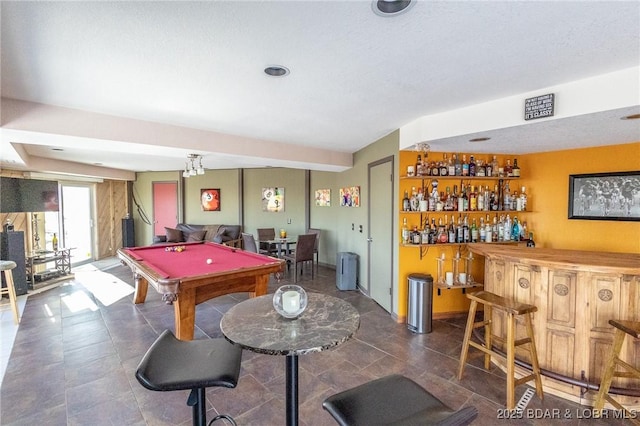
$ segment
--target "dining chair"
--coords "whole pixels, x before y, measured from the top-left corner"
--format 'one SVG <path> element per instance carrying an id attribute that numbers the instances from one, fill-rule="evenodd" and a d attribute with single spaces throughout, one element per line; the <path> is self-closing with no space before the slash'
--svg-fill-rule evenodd
<path id="1" fill-rule="evenodd" d="M 314 250 L 316 238 L 316 234 L 304 234 L 298 236 L 295 251 L 292 253 L 286 253 L 281 257 L 287 261 L 289 268 L 293 263 L 294 269 L 294 282 L 297 282 L 298 272 L 298 264 L 301 264 L 300 273 L 301 273 L 305 262 L 310 262 L 312 263 L 311 267 L 312 279 L 314 278 Z"/>
<path id="2" fill-rule="evenodd" d="M 273 243 L 269 243 L 265 241 L 276 239 L 275 238 L 275 228 L 259 228 L 257 229 L 259 244 L 259 248 L 262 253 L 271 255 L 277 253 L 277 246 Z"/>
<path id="3" fill-rule="evenodd" d="M 253 252 L 258 254 L 258 250 L 255 239 L 253 235 L 254 234 L 245 233 L 241 233 L 241 237 L 243 242 L 243 250 Z"/>
<path id="4" fill-rule="evenodd" d="M 306 233 L 309 234 L 314 234 L 316 235 L 316 239 L 314 248 L 315 262 L 316 272 L 318 271 L 319 259 L 319 253 L 318 249 L 319 245 L 320 237 L 321 230 L 316 228 L 308 228 Z"/>

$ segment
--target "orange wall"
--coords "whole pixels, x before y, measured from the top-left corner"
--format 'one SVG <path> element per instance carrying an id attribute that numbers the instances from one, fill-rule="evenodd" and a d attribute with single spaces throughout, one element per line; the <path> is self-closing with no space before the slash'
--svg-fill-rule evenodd
<path id="1" fill-rule="evenodd" d="M 570 174 L 640 170 L 640 142 L 629 144 L 516 156 L 523 176 L 511 184 L 512 190 L 518 190 L 525 185 L 528 195 L 528 212 L 518 214 L 519 219 L 526 220 L 529 230 L 534 232 L 534 238 L 538 247 L 616 252 L 631 252 L 640 253 L 640 222 L 633 222 L 568 219 L 568 187 Z M 437 270 L 436 258 L 444 252 L 446 259 L 451 259 L 457 249 L 458 245 L 431 246 L 421 260 L 419 248 L 399 247 L 399 283 L 398 300 L 407 300 L 407 279 L 411 273 L 430 273 L 436 280 Z M 435 317 L 468 311 L 468 300 L 461 290 L 443 290 L 439 296 L 434 287 L 433 300 L 433 311 Z M 405 176 L 407 165 L 415 163 L 417 155 L 411 151 L 400 151 L 399 176 Z M 411 186 L 417 186 L 417 181 L 399 180 L 399 206 L 401 206 L 404 190 L 411 190 Z M 407 215 L 400 214 L 397 232 L 401 235 L 402 217 L 407 217 L 410 227 L 414 224 L 418 225 L 420 216 L 415 214 Z M 474 277 L 480 282 L 483 277 L 483 258 L 474 261 Z M 401 304 L 398 309 L 398 321 L 405 320 L 407 312 L 406 307 Z M 442 159 L 442 153 L 430 153 L 429 159 Z M 498 160 L 502 163 L 511 156 L 498 155 Z M 480 154 L 475 158 L 488 159 L 489 155 Z M 447 260 L 445 269 L 450 269 L 451 262 Z M 453 185 L 452 180 L 443 185 Z"/>

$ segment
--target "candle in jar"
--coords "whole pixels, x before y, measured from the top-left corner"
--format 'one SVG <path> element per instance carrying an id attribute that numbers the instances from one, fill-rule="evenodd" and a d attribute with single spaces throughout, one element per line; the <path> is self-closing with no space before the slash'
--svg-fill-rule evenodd
<path id="1" fill-rule="evenodd" d="M 453 272 L 448 271 L 447 273 L 446 271 L 446 284 L 449 285 L 453 285 Z"/>
<path id="2" fill-rule="evenodd" d="M 291 290 L 283 293 L 282 298 L 282 302 L 283 310 L 288 313 L 294 313 L 298 311 L 300 307 L 300 294 L 296 291 Z"/>

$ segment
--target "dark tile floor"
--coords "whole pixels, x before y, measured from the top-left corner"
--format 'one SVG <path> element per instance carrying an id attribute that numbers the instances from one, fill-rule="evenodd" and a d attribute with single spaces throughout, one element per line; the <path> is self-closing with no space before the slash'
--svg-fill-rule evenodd
<path id="1" fill-rule="evenodd" d="M 0 425 L 191 425 L 191 409 L 186 404 L 187 392 L 153 392 L 145 389 L 133 378 L 136 365 L 160 332 L 173 326 L 173 308 L 162 303 L 159 295 L 150 288 L 146 303 L 138 305 L 132 303 L 131 273 L 126 267 L 118 265 L 103 271 L 76 272 L 76 279 L 59 287 L 28 298 L 1 389 Z M 299 357 L 300 403 L 301 425 L 334 425 L 333 419 L 321 408 L 322 401 L 331 394 L 391 373 L 401 373 L 415 380 L 451 407 L 476 406 L 480 414 L 474 425 L 513 424 L 553 424 L 562 420 L 536 419 L 498 420 L 498 412 L 504 407 L 505 385 L 503 372 L 495 368 L 488 372 L 479 368 L 481 360 L 476 356 L 467 367 L 462 382 L 456 376 L 465 318 L 447 321 L 434 321 L 432 333 L 415 335 L 411 333 L 371 300 L 355 291 L 344 292 L 336 290 L 334 269 L 320 267 L 315 279 L 306 274 L 299 283 L 308 290 L 330 294 L 350 301 L 361 312 L 361 327 L 353 339 L 329 351 Z M 237 389 L 208 389 L 209 419 L 216 411 L 232 415 L 239 425 L 284 425 L 284 357 L 257 354 L 244 351 L 241 376 Z M 198 306 L 196 317 L 196 338 L 221 337 L 219 323 L 223 313 L 236 303 L 246 298 L 247 294 L 235 294 L 214 299 Z M 528 407 L 570 413 L 575 419 L 563 421 L 567 424 L 612 424 L 612 421 L 576 419 L 577 414 L 587 408 L 547 394 L 542 402 L 535 395 Z M 526 386 L 517 387 L 517 399 L 523 394 Z M 278 284 L 272 281 L 269 288 L 272 293 Z"/>

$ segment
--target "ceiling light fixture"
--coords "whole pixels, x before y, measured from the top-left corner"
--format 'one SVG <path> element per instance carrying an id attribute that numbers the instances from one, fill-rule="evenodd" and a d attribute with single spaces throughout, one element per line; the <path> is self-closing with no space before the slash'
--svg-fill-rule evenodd
<path id="1" fill-rule="evenodd" d="M 188 178 L 192 176 L 199 175 L 204 175 L 205 171 L 202 162 L 202 156 L 197 154 L 189 154 L 187 157 L 187 161 L 185 164 L 185 168 L 182 174 L 183 178 Z M 199 162 L 198 166 L 195 165 L 196 160 Z"/>
<path id="2" fill-rule="evenodd" d="M 416 152 L 420 152 L 424 154 L 426 159 L 427 154 L 428 155 L 429 150 L 431 149 L 429 144 L 425 142 L 419 142 L 421 143 L 416 143 L 414 148 Z"/>
<path id="3" fill-rule="evenodd" d="M 620 118 L 623 120 L 629 120 L 636 119 L 640 119 L 640 114 L 633 114 L 626 116 Z"/>
<path id="4" fill-rule="evenodd" d="M 417 2 L 413 0 L 373 0 L 371 6 L 374 13 L 380 16 L 387 17 L 396 16 L 400 14 L 404 13 L 410 9 Z"/>
<path id="5" fill-rule="evenodd" d="M 479 138 L 475 138 L 468 140 L 471 142 L 482 142 L 492 139 L 489 137 L 477 137 Z"/>
<path id="6" fill-rule="evenodd" d="M 288 75 L 290 73 L 289 69 L 283 66 L 277 65 L 272 65 L 265 68 L 264 71 L 267 75 L 274 77 L 280 77 Z"/>

